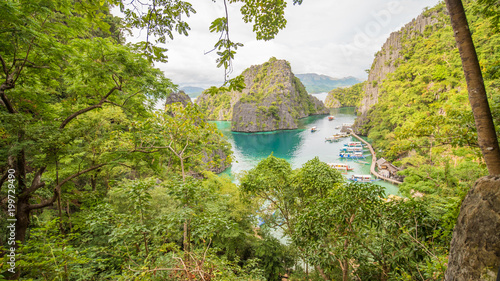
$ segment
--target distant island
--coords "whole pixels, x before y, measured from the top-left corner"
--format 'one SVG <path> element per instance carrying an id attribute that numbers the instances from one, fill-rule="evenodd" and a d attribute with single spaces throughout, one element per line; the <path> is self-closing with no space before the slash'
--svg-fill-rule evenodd
<path id="1" fill-rule="evenodd" d="M 352 76 L 341 78 L 335 78 L 325 75 L 318 74 L 314 73 L 308 73 L 304 74 L 296 74 L 295 76 L 300 79 L 300 80 L 305 87 L 308 93 L 315 93 L 328 92 L 336 88 L 343 87 L 347 87 L 362 82 L 362 80 Z"/>
<path id="2" fill-rule="evenodd" d="M 188 86 L 184 86 L 180 88 L 180 90 L 187 94 L 190 98 L 197 98 L 205 89 L 200 87 Z"/>

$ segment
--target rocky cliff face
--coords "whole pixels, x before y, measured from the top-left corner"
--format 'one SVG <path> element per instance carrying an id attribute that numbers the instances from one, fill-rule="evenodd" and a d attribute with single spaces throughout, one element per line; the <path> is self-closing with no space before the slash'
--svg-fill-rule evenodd
<path id="1" fill-rule="evenodd" d="M 330 108 L 338 108 L 342 107 L 342 106 L 339 100 L 335 98 L 331 95 L 328 95 L 325 100 L 325 107 Z"/>
<path id="2" fill-rule="evenodd" d="M 376 54 L 369 73 L 368 79 L 365 84 L 363 89 L 364 95 L 357 113 L 361 116 L 356 121 L 355 125 L 358 131 L 361 126 L 366 123 L 367 114 L 371 107 L 378 102 L 379 94 L 379 86 L 384 79 L 391 73 L 395 71 L 398 66 L 398 60 L 405 60 L 405 55 L 402 49 L 402 41 L 406 38 L 411 38 L 419 34 L 422 34 L 427 26 L 435 24 L 439 21 L 436 18 L 437 13 L 435 12 L 425 12 L 407 24 L 399 31 L 391 33 L 389 37 L 382 47 L 382 49 L 378 52 Z M 359 131 L 362 133 L 366 134 L 366 132 Z"/>
<path id="3" fill-rule="evenodd" d="M 208 120 L 224 121 L 228 121 L 232 119 L 233 112 L 233 108 L 236 103 L 240 99 L 243 94 L 242 92 L 237 92 L 234 91 L 230 92 L 226 92 L 217 94 L 213 96 L 204 92 L 196 99 L 195 103 L 204 111 L 207 116 Z"/>
<path id="4" fill-rule="evenodd" d="M 215 149 L 203 151 L 203 156 L 202 161 L 205 165 L 204 169 L 218 174 L 222 172 L 226 169 L 231 166 L 231 159 L 227 156 L 231 154 L 231 149 L 230 144 L 226 141 L 221 139 L 219 142 L 219 147 Z M 166 106 L 170 104 L 178 102 L 182 103 L 184 107 L 189 104 L 192 104 L 191 98 L 181 90 L 182 91 L 170 93 L 166 100 L 165 104 Z M 199 178 L 203 178 L 201 172 L 190 171 L 190 175 Z"/>
<path id="5" fill-rule="evenodd" d="M 191 99 L 184 91 L 180 91 L 178 92 L 174 92 L 170 93 L 166 100 L 165 104 L 167 105 L 170 104 L 177 102 L 181 102 L 184 106 L 189 103 L 192 103 Z"/>
<path id="6" fill-rule="evenodd" d="M 451 243 L 450 250 L 449 261 L 445 279 L 450 281 L 483 280 L 496 280 L 497 272 L 500 266 L 500 177 L 488 176 L 479 179 L 463 201 L 457 223 L 455 227 Z"/>
<path id="7" fill-rule="evenodd" d="M 232 131 L 248 132 L 267 131 L 289 129 L 295 129 L 298 127 L 297 120 L 315 114 L 328 114 L 329 110 L 325 107 L 323 103 L 316 98 L 308 94 L 299 79 L 295 77 L 288 62 L 284 60 L 279 60 L 272 58 L 262 65 L 253 66 L 243 72 L 245 80 L 246 88 L 243 90 L 241 98 L 235 104 L 233 108 L 232 125 Z"/>

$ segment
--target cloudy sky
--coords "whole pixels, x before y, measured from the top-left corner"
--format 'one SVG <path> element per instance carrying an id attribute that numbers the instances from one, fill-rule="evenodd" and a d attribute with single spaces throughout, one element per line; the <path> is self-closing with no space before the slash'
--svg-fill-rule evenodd
<path id="1" fill-rule="evenodd" d="M 238 49 L 234 63 L 233 78 L 249 66 L 263 63 L 271 57 L 288 60 L 291 64 L 293 73 L 318 73 L 338 78 L 350 76 L 366 79 L 367 75 L 365 70 L 370 68 L 374 55 L 381 47 L 391 32 L 396 31 L 421 13 L 425 7 L 432 7 L 440 0 L 352 0 L 348 1 L 334 0 L 304 0 L 302 5 L 292 5 L 290 0 L 285 12 L 285 16 L 288 22 L 286 28 L 272 41 L 257 41 L 252 30 L 252 24 L 244 24 L 239 11 L 240 5 L 231 4 L 229 10 L 229 19 L 230 37 L 232 41 L 243 43 L 244 47 Z M 211 86 L 221 86 L 224 78 L 224 70 L 216 67 L 216 53 L 206 54 L 212 48 L 220 35 L 209 33 L 208 28 L 213 19 L 224 16 L 223 0 L 191 0 L 192 4 L 197 13 L 186 19 L 191 28 L 188 37 L 178 35 L 164 46 L 168 48 L 168 62 L 156 64 L 173 82 L 182 86 L 197 86 L 205 88 Z M 143 36 L 137 31 L 128 41 L 137 41 Z"/>

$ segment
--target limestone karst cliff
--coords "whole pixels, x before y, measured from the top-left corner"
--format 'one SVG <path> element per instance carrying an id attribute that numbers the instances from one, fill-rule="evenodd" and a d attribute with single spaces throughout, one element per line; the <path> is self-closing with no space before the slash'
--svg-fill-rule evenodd
<path id="1" fill-rule="evenodd" d="M 232 131 L 248 132 L 267 131 L 289 129 L 296 129 L 298 126 L 298 119 L 312 115 L 323 114 L 328 114 L 329 110 L 325 107 L 323 103 L 316 98 L 308 94 L 300 80 L 293 75 L 290 65 L 287 61 L 271 58 L 269 61 L 261 65 L 252 66 L 243 72 L 245 79 L 246 87 L 243 92 L 244 94 L 234 106 L 232 120 Z"/>
<path id="2" fill-rule="evenodd" d="M 204 93 L 196 100 L 196 104 L 205 112 L 210 120 L 232 120 L 232 131 L 251 132 L 280 130 L 287 129 L 294 129 L 298 127 L 297 120 L 315 114 L 328 114 L 329 111 L 320 100 L 308 94 L 300 80 L 293 75 L 289 62 L 272 58 L 267 62 L 261 65 L 253 65 L 242 73 L 246 87 L 240 92 L 233 92 L 220 93 L 214 96 Z"/>
<path id="3" fill-rule="evenodd" d="M 437 10 L 428 12 L 424 12 L 403 27 L 399 31 L 391 33 L 389 37 L 380 50 L 375 55 L 374 60 L 370 69 L 368 78 L 363 87 L 363 96 L 358 111 L 360 116 L 356 121 L 356 126 L 359 130 L 367 121 L 367 113 L 378 101 L 381 82 L 397 69 L 400 60 L 404 60 L 406 56 L 401 42 L 407 38 L 412 38 L 423 33 L 427 26 L 438 23 L 437 14 Z M 360 132 L 365 134 L 368 132 Z"/>
<path id="4" fill-rule="evenodd" d="M 165 105 L 171 104 L 177 102 L 181 102 L 184 106 L 189 103 L 193 103 L 192 102 L 190 98 L 185 92 L 181 90 L 182 91 L 177 92 L 173 92 L 169 94 L 167 98 L 166 97 Z"/>
<path id="5" fill-rule="evenodd" d="M 231 165 L 231 161 L 229 156 L 231 153 L 231 145 L 224 139 L 221 138 L 213 143 L 217 144 L 216 148 L 212 149 L 207 149 L 202 152 L 202 161 L 205 165 L 203 169 L 216 173 L 221 173 Z M 191 105 L 193 104 L 190 97 L 182 90 L 178 92 L 174 92 L 170 93 L 166 99 L 165 104 L 166 107 L 171 104 L 176 103 L 182 103 L 183 106 Z M 191 175 L 197 178 L 201 178 L 202 176 L 201 172 L 197 171 L 192 171 Z"/>
<path id="6" fill-rule="evenodd" d="M 230 91 L 232 92 L 223 92 L 213 96 L 209 94 L 205 90 L 194 102 L 204 111 L 207 116 L 208 120 L 225 121 L 231 120 L 233 112 L 233 107 L 236 102 L 240 99 L 243 94 L 242 92 Z"/>

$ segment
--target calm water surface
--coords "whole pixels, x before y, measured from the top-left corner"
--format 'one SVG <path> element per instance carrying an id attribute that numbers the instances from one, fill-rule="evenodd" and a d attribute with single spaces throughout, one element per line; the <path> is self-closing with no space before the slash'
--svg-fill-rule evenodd
<path id="1" fill-rule="evenodd" d="M 303 164 L 317 156 L 321 161 L 329 163 L 347 163 L 355 169 L 343 175 L 347 177 L 353 174 L 370 174 L 370 165 L 366 165 L 361 163 L 357 163 L 352 160 L 340 159 L 338 155 L 340 149 L 344 143 L 357 140 L 350 137 L 341 139 L 341 141 L 336 143 L 325 142 L 325 138 L 339 132 L 335 127 L 340 126 L 344 123 L 353 123 L 356 117 L 354 113 L 354 108 L 341 108 L 339 109 L 331 109 L 331 115 L 335 116 L 335 120 L 329 121 L 326 115 L 312 116 L 300 120 L 299 129 L 292 130 L 258 133 L 249 133 L 231 132 L 230 128 L 232 124 L 228 121 L 216 121 L 214 122 L 231 144 L 233 149 L 233 162 L 232 166 L 222 173 L 231 177 L 232 181 L 237 181 L 237 176 L 240 172 L 251 169 L 257 165 L 259 161 L 267 157 L 272 153 L 275 156 L 287 160 L 291 165 L 293 169 L 300 168 Z M 386 188 L 386 193 L 391 194 L 397 194 L 398 190 L 397 186 L 381 181 L 374 182 Z M 371 155 L 367 150 L 364 154 L 368 157 L 361 161 L 371 162 Z M 315 125 L 318 130 L 313 133 L 309 129 Z M 319 98 L 323 100 L 325 97 L 316 95 Z"/>

